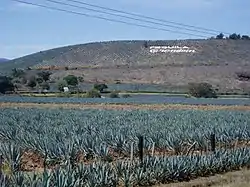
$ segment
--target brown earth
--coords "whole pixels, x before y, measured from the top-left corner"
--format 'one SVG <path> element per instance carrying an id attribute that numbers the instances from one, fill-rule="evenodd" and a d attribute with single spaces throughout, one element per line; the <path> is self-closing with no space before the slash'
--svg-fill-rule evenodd
<path id="1" fill-rule="evenodd" d="M 178 110 L 182 109 L 199 110 L 235 110 L 248 111 L 250 110 L 250 106 L 231 106 L 209 105 L 193 105 L 171 104 L 104 104 L 106 103 L 98 104 L 84 104 L 62 103 L 26 103 L 0 102 L 0 107 L 3 108 L 51 108 L 80 109 L 97 109 L 118 110 L 149 110 L 147 109 L 154 110 Z"/>

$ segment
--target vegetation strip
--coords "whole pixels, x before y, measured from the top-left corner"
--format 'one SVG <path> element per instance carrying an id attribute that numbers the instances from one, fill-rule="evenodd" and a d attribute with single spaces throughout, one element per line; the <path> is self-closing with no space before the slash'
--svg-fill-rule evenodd
<path id="1" fill-rule="evenodd" d="M 81 104 L 67 103 L 24 103 L 4 102 L 0 102 L 0 107 L 3 108 L 10 108 L 14 107 L 27 108 L 61 108 L 84 109 L 101 109 L 128 110 L 139 109 L 160 110 L 168 110 L 166 109 L 172 110 L 176 109 L 176 110 L 180 109 L 201 110 L 241 110 L 246 111 L 250 110 L 250 106 L 233 106 L 211 105 L 193 105 L 171 104 L 109 104 L 105 103 L 91 104 L 85 103 Z"/>
<path id="2" fill-rule="evenodd" d="M 248 143 L 250 139 L 249 111 L 209 111 L 187 110 L 169 110 L 165 111 L 143 110 L 130 111 L 108 110 L 99 110 L 89 109 L 85 110 L 69 109 L 57 109 L 5 108 L 0 108 L 0 151 L 2 155 L 2 176 L 0 180 L 0 186 L 21 186 L 25 187 L 30 186 L 78 187 L 85 186 L 111 187 L 144 186 L 150 186 L 161 183 L 169 183 L 192 180 L 198 177 L 204 177 L 250 167 L 250 150 Z M 142 162 L 138 160 L 139 146 L 139 136 L 143 136 L 144 157 Z M 176 155 L 158 155 L 157 150 L 171 150 Z M 210 141 L 215 136 L 216 150 L 211 152 L 212 145 Z M 201 150 L 205 154 L 196 154 L 196 150 Z M 222 146 L 229 143 L 231 147 Z M 39 172 L 33 176 L 33 171 Z"/>

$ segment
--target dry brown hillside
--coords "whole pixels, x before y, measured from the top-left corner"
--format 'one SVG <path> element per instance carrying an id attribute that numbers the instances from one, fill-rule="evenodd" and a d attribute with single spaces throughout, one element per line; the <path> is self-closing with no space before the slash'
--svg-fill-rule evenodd
<path id="1" fill-rule="evenodd" d="M 118 80 L 125 83 L 153 83 L 177 86 L 181 86 L 186 85 L 190 82 L 209 82 L 222 91 L 229 91 L 246 89 L 250 84 L 250 80 L 246 79 L 239 80 L 237 73 L 250 71 L 250 40 L 183 40 L 161 41 L 117 41 L 93 43 L 63 47 L 41 52 L 10 61 L 9 63 L 0 64 L 0 72 L 8 72 L 13 68 L 42 68 L 55 66 L 60 70 L 54 70 L 53 78 L 64 76 L 66 74 L 74 74 L 79 76 L 83 76 L 86 82 L 96 81 L 109 82 L 114 82 Z M 194 53 L 150 53 L 150 46 L 186 46 L 197 51 Z"/>

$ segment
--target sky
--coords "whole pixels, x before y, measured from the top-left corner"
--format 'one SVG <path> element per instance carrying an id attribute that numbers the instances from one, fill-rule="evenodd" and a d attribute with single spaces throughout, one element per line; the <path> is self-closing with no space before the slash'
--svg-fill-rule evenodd
<path id="1" fill-rule="evenodd" d="M 144 28 L 106 21 L 88 17 L 51 10 L 15 2 L 11 0 L 0 0 L 0 57 L 12 59 L 37 52 L 67 45 L 72 45 L 93 42 L 116 40 L 160 40 L 183 39 L 198 38 L 190 35 Z M 212 29 L 229 33 L 237 33 L 250 35 L 250 13 L 249 9 L 250 5 L 250 0 L 174 0 L 176 1 L 165 0 L 77 0 L 80 1 L 125 11 L 127 12 L 140 14 L 152 17 L 180 23 Z M 134 23 L 163 28 L 176 31 L 188 32 L 188 31 L 140 22 L 107 15 L 87 10 L 54 4 L 45 0 L 24 0 L 22 1 L 37 3 L 92 15 L 121 20 Z M 66 0 L 56 0 L 65 2 L 70 3 Z M 208 36 L 208 34 L 194 33 Z M 74 3 L 75 5 L 84 6 L 79 4 Z"/>

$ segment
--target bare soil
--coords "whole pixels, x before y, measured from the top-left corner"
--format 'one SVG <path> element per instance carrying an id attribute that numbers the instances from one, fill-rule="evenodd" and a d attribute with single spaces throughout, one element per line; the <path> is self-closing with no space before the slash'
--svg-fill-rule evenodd
<path id="1" fill-rule="evenodd" d="M 49 108 L 54 109 L 58 108 L 69 109 L 97 109 L 118 110 L 149 110 L 147 109 L 154 110 L 179 110 L 183 109 L 198 110 L 231 110 L 248 111 L 250 110 L 250 106 L 233 106 L 211 105 L 193 105 L 171 104 L 104 104 L 106 103 L 98 104 L 88 104 L 82 103 L 84 104 L 64 103 L 24 103 L 4 102 L 0 102 L 0 108 Z"/>

